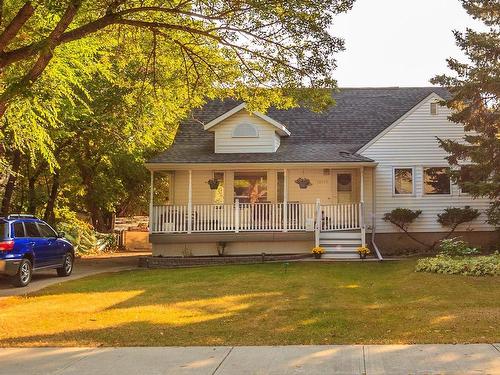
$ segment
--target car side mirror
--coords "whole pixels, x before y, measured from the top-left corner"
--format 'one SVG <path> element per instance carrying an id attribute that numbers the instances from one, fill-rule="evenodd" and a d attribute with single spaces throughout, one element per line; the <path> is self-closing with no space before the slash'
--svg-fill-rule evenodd
<path id="1" fill-rule="evenodd" d="M 61 231 L 62 232 L 58 232 L 57 237 L 60 238 L 64 238 L 65 236 L 65 232 Z"/>

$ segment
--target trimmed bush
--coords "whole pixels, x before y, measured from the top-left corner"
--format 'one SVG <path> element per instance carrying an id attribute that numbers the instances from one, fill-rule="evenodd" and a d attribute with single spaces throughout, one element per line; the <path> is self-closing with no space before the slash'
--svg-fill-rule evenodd
<path id="1" fill-rule="evenodd" d="M 497 252 L 488 256 L 464 257 L 452 257 L 441 254 L 435 257 L 429 258 L 425 258 L 418 260 L 415 270 L 417 272 L 425 272 L 447 274 L 457 274 L 469 276 L 496 276 L 500 275 L 500 254 Z"/>

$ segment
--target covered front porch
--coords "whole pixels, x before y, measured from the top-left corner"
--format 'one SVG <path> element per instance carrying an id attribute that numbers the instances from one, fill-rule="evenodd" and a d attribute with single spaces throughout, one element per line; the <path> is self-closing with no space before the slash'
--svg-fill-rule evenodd
<path id="1" fill-rule="evenodd" d="M 151 171 L 150 232 L 156 239 L 162 234 L 225 233 L 314 232 L 315 244 L 319 245 L 321 233 L 340 231 L 358 231 L 361 244 L 365 244 L 366 224 L 371 214 L 373 163 L 339 163 L 335 164 L 318 163 L 281 166 L 273 165 L 226 164 L 220 165 L 155 166 Z"/>

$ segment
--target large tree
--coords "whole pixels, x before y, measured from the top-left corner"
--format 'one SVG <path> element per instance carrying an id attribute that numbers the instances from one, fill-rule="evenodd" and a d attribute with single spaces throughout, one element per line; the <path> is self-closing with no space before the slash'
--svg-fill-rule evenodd
<path id="1" fill-rule="evenodd" d="M 57 169 L 57 149 L 53 136 L 64 131 L 68 104 L 86 103 L 95 93 L 85 85 L 98 73 L 107 79 L 111 75 L 115 81 L 126 80 L 120 73 L 128 74 L 135 69 L 137 108 L 143 110 L 143 98 L 154 94 L 155 108 L 148 111 L 151 134 L 163 134 L 191 110 L 210 98 L 230 96 L 245 100 L 256 109 L 264 110 L 270 105 L 289 107 L 301 103 L 316 108 L 329 104 L 331 99 L 327 91 L 305 90 L 301 88 L 335 87 L 332 72 L 335 67 L 334 53 L 344 48 L 342 40 L 330 34 L 333 16 L 350 8 L 354 0 L 245 0 L 241 1 L 213 0 L 12 0 L 0 3 L 0 182 L 5 186 L 2 207 L 4 212 L 8 211 L 16 180 L 20 176 L 21 158 L 44 159 L 51 170 Z"/>
<path id="2" fill-rule="evenodd" d="M 446 102 L 447 106 L 453 110 L 450 120 L 465 127 L 467 133 L 464 139 L 458 140 L 440 139 L 440 146 L 450 154 L 447 159 L 452 166 L 463 166 L 453 170 L 452 175 L 455 182 L 463 189 L 475 197 L 488 197 L 492 202 L 488 211 L 488 222 L 493 225 L 500 225 L 500 61 L 500 3 L 495 0 L 461 0 L 462 5 L 473 18 L 482 21 L 486 26 L 484 31 L 477 31 L 467 28 L 465 32 L 454 31 L 456 42 L 470 61 L 461 62 L 453 58 L 447 60 L 449 68 L 454 71 L 455 75 L 440 75 L 433 78 L 431 83 L 443 85 L 449 88 L 451 96 Z"/>

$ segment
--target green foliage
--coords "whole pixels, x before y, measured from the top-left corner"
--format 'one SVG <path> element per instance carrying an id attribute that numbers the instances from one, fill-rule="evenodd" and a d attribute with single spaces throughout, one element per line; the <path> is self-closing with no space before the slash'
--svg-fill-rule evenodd
<path id="1" fill-rule="evenodd" d="M 461 0 L 463 6 L 472 17 L 484 23 L 487 27 L 485 31 L 475 31 L 469 28 L 464 32 L 454 31 L 456 43 L 467 56 L 469 62 L 460 62 L 453 58 L 447 59 L 448 67 L 455 72 L 455 76 L 439 75 L 433 78 L 430 82 L 448 87 L 452 95 L 445 103 L 453 111 L 450 120 L 464 127 L 467 132 L 463 140 L 439 139 L 440 146 L 449 153 L 448 162 L 456 166 L 467 164 L 466 168 L 452 170 L 450 178 L 474 197 L 487 197 L 492 201 L 488 211 L 488 222 L 493 225 L 500 225 L 500 86 L 499 82 L 500 70 L 500 56 L 498 49 L 500 42 L 500 21 L 498 3 L 490 0 Z"/>
<path id="2" fill-rule="evenodd" d="M 421 215 L 422 211 L 418 210 L 413 211 L 413 210 L 405 208 L 397 208 L 389 212 L 384 214 L 383 220 L 391 223 L 406 231 L 411 224 Z"/>
<path id="3" fill-rule="evenodd" d="M 442 240 L 439 245 L 439 254 L 451 257 L 458 257 L 475 255 L 479 254 L 479 250 L 475 248 L 469 247 L 467 243 L 459 238 L 457 236 L 456 238 L 446 239 Z"/>
<path id="4" fill-rule="evenodd" d="M 58 210 L 56 213 L 58 222 L 56 226 L 57 230 L 65 233 L 65 237 L 74 245 L 76 256 L 98 254 L 104 252 L 116 251 L 118 247 L 116 237 L 113 233 L 105 234 L 96 232 L 91 225 L 77 217 L 75 213 L 66 208 Z"/>
<path id="5" fill-rule="evenodd" d="M 469 276 L 496 276 L 500 275 L 500 254 L 497 252 L 492 255 L 487 256 L 467 257 L 451 257 L 444 255 L 439 255 L 435 257 L 419 259 L 414 270 L 417 272 L 425 272 L 447 274 L 457 274 Z"/>
<path id="6" fill-rule="evenodd" d="M 148 173 L 143 167 L 144 161 L 171 144 L 179 122 L 210 99 L 230 97 L 246 101 L 251 110 L 265 111 L 272 105 L 282 109 L 300 105 L 319 111 L 332 103 L 331 91 L 337 86 L 332 77 L 335 64 L 334 54 L 343 49 L 343 41 L 331 35 L 333 15 L 351 9 L 353 0 L 321 0 L 312 2 L 303 0 L 274 0 L 266 2 L 187 1 L 177 4 L 157 0 L 135 1 L 69 1 L 40 0 L 36 2 L 33 14 L 0 53 L 0 109 L 6 104 L 6 113 L 0 116 L 0 180 L 9 174 L 18 176 L 11 206 L 20 211 L 31 210 L 48 214 L 51 206 L 68 208 L 90 216 L 94 225 L 101 231 L 109 229 L 111 214 L 142 213 L 146 207 Z M 49 36 L 70 4 L 78 7 L 76 15 L 53 50 L 48 64 L 36 79 L 24 80 L 35 63 L 45 52 Z M 26 1 L 13 0 L 4 4 L 0 32 L 5 29 Z M 21 168 L 13 171 L 11 153 L 4 150 L 3 144 L 22 153 Z"/>
<path id="7" fill-rule="evenodd" d="M 450 227 L 454 230 L 458 225 L 473 221 L 480 216 L 480 212 L 476 209 L 473 209 L 467 206 L 463 208 L 457 207 L 449 207 L 445 209 L 443 213 L 439 213 L 437 221 L 444 226 Z"/>
<path id="8" fill-rule="evenodd" d="M 33 13 L 21 28 L 0 52 L 0 88 L 0 105 L 7 104 L 5 116 L 0 113 L 0 140 L 29 154 L 31 160 L 41 158 L 49 162 L 50 168 L 59 165 L 53 154 L 55 146 L 53 129 L 64 129 L 66 110 L 96 95 L 96 91 L 87 85 L 89 78 L 98 75 L 128 87 L 125 103 L 135 107 L 141 121 L 150 128 L 149 136 L 142 139 L 152 143 L 164 136 L 167 141 L 173 134 L 163 132 L 165 124 L 174 125 L 208 99 L 230 97 L 248 101 L 249 108 L 264 111 L 271 105 L 286 108 L 300 104 L 318 110 L 333 103 L 329 91 L 337 85 L 332 74 L 336 64 L 333 55 L 344 48 L 343 41 L 330 33 L 334 14 L 349 11 L 354 0 L 319 1 L 289 0 L 274 0 L 266 2 L 244 1 L 187 1 L 177 4 L 157 0 L 137 1 L 64 1 L 40 0 L 35 3 Z M 42 74 L 34 79 L 25 80 L 35 61 L 44 54 L 51 34 L 70 4 L 77 8 L 75 15 L 58 41 Z M 8 26 L 25 1 L 13 0 L 3 6 L 0 32 Z M 0 149 L 0 161 L 5 162 L 4 153 Z"/>

